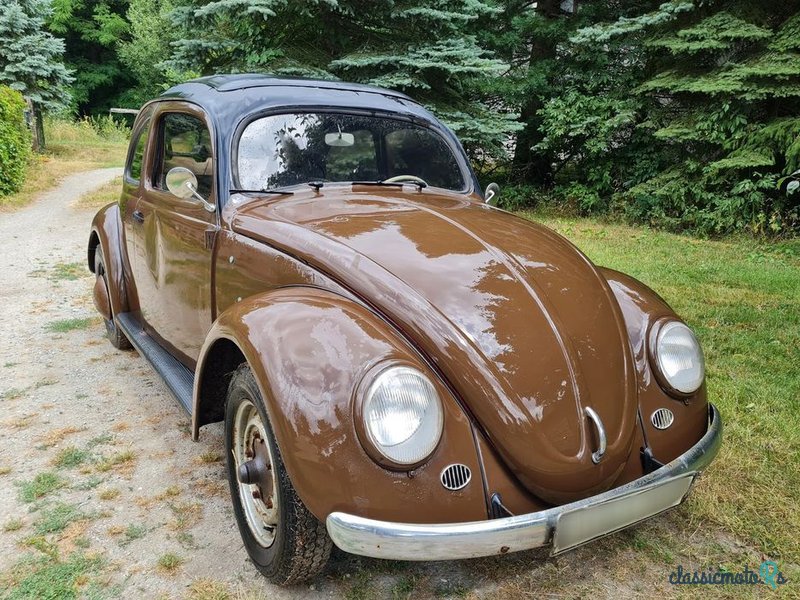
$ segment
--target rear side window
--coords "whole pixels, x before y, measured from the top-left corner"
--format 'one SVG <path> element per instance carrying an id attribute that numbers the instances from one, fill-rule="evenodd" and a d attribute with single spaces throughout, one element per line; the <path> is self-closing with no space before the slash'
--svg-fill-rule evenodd
<path id="1" fill-rule="evenodd" d="M 128 175 L 132 180 L 139 181 L 141 177 L 143 159 L 151 122 L 148 121 L 142 129 L 141 129 L 135 142 L 135 147 L 128 166 Z"/>
<path id="2" fill-rule="evenodd" d="M 198 182 L 198 193 L 207 199 L 211 194 L 213 178 L 213 167 L 210 132 L 203 121 L 191 115 L 182 113 L 166 113 L 161 121 L 160 134 L 160 154 L 153 181 L 155 187 L 166 191 L 166 175 L 173 167 L 185 167 L 194 173 Z"/>

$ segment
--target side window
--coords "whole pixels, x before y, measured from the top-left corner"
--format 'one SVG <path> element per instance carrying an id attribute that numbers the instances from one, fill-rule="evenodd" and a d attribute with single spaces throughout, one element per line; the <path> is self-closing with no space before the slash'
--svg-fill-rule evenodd
<path id="1" fill-rule="evenodd" d="M 194 173 L 198 182 L 198 193 L 208 199 L 212 191 L 213 175 L 212 146 L 209 132 L 203 121 L 191 115 L 180 113 L 166 113 L 161 120 L 160 135 L 160 152 L 153 178 L 153 185 L 159 189 L 166 190 L 166 175 L 173 167 L 186 167 Z"/>
<path id="2" fill-rule="evenodd" d="M 134 151 L 132 155 L 127 169 L 128 175 L 132 180 L 139 181 L 141 177 L 143 159 L 151 122 L 148 121 L 140 131 L 136 140 Z"/>

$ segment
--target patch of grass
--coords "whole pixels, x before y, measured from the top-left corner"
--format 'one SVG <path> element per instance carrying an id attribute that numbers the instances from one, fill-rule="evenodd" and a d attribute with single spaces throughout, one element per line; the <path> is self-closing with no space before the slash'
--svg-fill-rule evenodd
<path id="1" fill-rule="evenodd" d="M 194 580 L 188 590 L 187 600 L 230 600 L 234 597 L 226 584 L 222 582 L 206 578 Z"/>
<path id="2" fill-rule="evenodd" d="M 82 209 L 98 209 L 110 203 L 119 200 L 122 187 L 122 176 L 117 176 L 112 180 L 93 191 L 84 194 L 71 205 L 75 208 Z"/>
<path id="3" fill-rule="evenodd" d="M 24 521 L 19 518 L 12 518 L 8 520 L 3 524 L 3 532 L 12 532 L 20 530 L 24 525 Z"/>
<path id="4" fill-rule="evenodd" d="M 344 596 L 347 600 L 367 600 L 378 596 L 377 592 L 373 584 L 373 578 L 367 569 L 359 569 L 353 578 L 351 578 L 350 583 L 345 591 Z"/>
<path id="5" fill-rule="evenodd" d="M 68 446 L 60 451 L 53 461 L 54 466 L 61 468 L 73 468 L 85 463 L 92 455 L 89 451 L 72 446 Z"/>
<path id="6" fill-rule="evenodd" d="M 65 486 L 67 482 L 54 472 L 46 471 L 36 475 L 33 480 L 26 482 L 18 483 L 20 500 L 26 503 L 29 503 L 44 497 L 49 494 Z"/>
<path id="7" fill-rule="evenodd" d="M 176 535 L 176 539 L 181 546 L 185 549 L 191 550 L 195 550 L 199 548 L 199 546 L 196 541 L 194 537 L 191 533 L 184 531 L 179 531 Z"/>
<path id="8" fill-rule="evenodd" d="M 800 255 L 797 241 L 772 244 L 749 238 L 705 240 L 584 219 L 542 218 L 528 212 L 523 216 L 542 221 L 567 237 L 596 263 L 630 274 L 657 291 L 696 332 L 705 350 L 708 397 L 720 410 L 725 426 L 725 439 L 718 459 L 711 465 L 689 500 L 688 509 L 694 520 L 707 519 L 741 539 L 751 540 L 766 557 L 800 565 L 800 473 L 800 282 Z"/>
<path id="9" fill-rule="evenodd" d="M 110 488 L 102 491 L 98 495 L 100 499 L 105 500 L 112 500 L 118 497 L 121 493 L 119 489 L 114 488 Z"/>
<path id="10" fill-rule="evenodd" d="M 87 519 L 89 516 L 82 513 L 76 505 L 64 503 L 57 503 L 52 507 L 43 511 L 40 517 L 34 524 L 34 529 L 36 533 L 42 535 L 50 533 L 57 533 L 63 531 L 70 523 Z"/>
<path id="11" fill-rule="evenodd" d="M 86 480 L 74 485 L 72 489 L 81 490 L 91 490 L 103 483 L 105 479 L 98 477 L 91 477 Z M 91 471 L 91 467 L 85 467 L 82 471 L 85 469 Z"/>
<path id="12" fill-rule="evenodd" d="M 79 597 L 82 589 L 90 580 L 91 576 L 99 572 L 105 562 L 100 557 L 88 555 L 81 552 L 71 553 L 64 561 L 51 554 L 37 557 L 29 556 L 24 558 L 3 576 L 6 590 L 3 598 L 8 600 L 39 599 L 69 600 Z"/>
<path id="13" fill-rule="evenodd" d="M 53 446 L 60 442 L 65 438 L 70 435 L 84 431 L 85 428 L 79 428 L 70 426 L 68 427 L 59 428 L 51 430 L 36 439 L 41 443 L 41 448 L 45 449 Z"/>
<path id="14" fill-rule="evenodd" d="M 126 450 L 114 454 L 108 457 L 105 457 L 100 460 L 97 465 L 97 470 L 101 472 L 107 472 L 117 467 L 132 464 L 136 457 L 135 453 L 131 450 Z"/>
<path id="15" fill-rule="evenodd" d="M 15 209 L 26 205 L 43 192 L 54 187 L 65 177 L 81 171 L 106 167 L 120 166 L 124 164 L 129 133 L 125 127 L 108 125 L 102 121 L 95 120 L 69 121 L 61 119 L 45 119 L 45 135 L 47 143 L 46 153 L 32 156 L 26 172 L 26 179 L 21 192 L 0 198 L 0 209 Z"/>
<path id="16" fill-rule="evenodd" d="M 58 380 L 54 378 L 46 378 L 36 382 L 33 387 L 35 389 L 40 389 L 40 388 L 54 385 L 58 383 Z"/>
<path id="17" fill-rule="evenodd" d="M 205 464 L 212 464 L 221 461 L 222 457 L 218 451 L 209 449 L 197 457 L 198 462 Z"/>
<path id="18" fill-rule="evenodd" d="M 134 524 L 131 524 L 123 531 L 124 539 L 121 543 L 124 545 L 141 538 L 146 534 L 148 530 L 146 526 Z"/>
<path id="19" fill-rule="evenodd" d="M 5 368 L 11 368 L 18 365 L 20 363 L 12 362 L 7 362 L 2 366 Z"/>
<path id="20" fill-rule="evenodd" d="M 199 503 L 169 503 L 168 505 L 176 519 L 169 524 L 170 528 L 176 531 L 183 531 L 191 527 L 197 523 L 201 516 L 203 506 Z"/>
<path id="21" fill-rule="evenodd" d="M 88 272 L 85 263 L 72 262 L 74 263 L 58 263 L 53 266 L 48 274 L 48 278 L 53 281 L 60 281 L 64 280 L 73 281 L 77 280 L 82 276 L 88 275 Z"/>
<path id="22" fill-rule="evenodd" d="M 159 557 L 157 564 L 158 570 L 171 574 L 177 571 L 177 569 L 186 561 L 174 552 L 168 552 Z"/>
<path id="23" fill-rule="evenodd" d="M 26 390 L 17 388 L 11 388 L 4 391 L 0 396 L 0 400 L 12 400 L 20 398 L 23 396 Z"/>
<path id="24" fill-rule="evenodd" d="M 32 414 L 24 415 L 20 417 L 15 417 L 5 421 L 4 423 L 14 429 L 24 429 L 30 426 L 37 415 L 36 412 Z"/>
<path id="25" fill-rule="evenodd" d="M 88 318 L 79 318 L 63 319 L 50 322 L 45 327 L 46 331 L 54 333 L 65 333 L 73 331 L 86 329 L 101 322 L 98 317 L 90 317 Z"/>
<path id="26" fill-rule="evenodd" d="M 93 448 L 100 445 L 108 444 L 114 440 L 114 436 L 110 434 L 104 434 L 91 438 L 87 444 L 87 448 Z M 88 397 L 87 395 L 83 397 Z"/>
<path id="27" fill-rule="evenodd" d="M 417 582 L 417 578 L 412 575 L 405 576 L 401 576 L 398 581 L 396 581 L 390 590 L 391 597 L 395 599 L 405 599 L 413 597 Z"/>

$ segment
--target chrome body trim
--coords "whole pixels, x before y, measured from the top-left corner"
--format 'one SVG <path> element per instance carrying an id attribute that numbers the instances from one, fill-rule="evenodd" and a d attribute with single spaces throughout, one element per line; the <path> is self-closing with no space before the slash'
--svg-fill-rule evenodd
<path id="1" fill-rule="evenodd" d="M 509 553 L 551 544 L 561 516 L 626 500 L 636 503 L 636 498 L 659 495 L 652 492 L 657 488 L 666 489 L 678 480 L 692 479 L 711 462 L 718 452 L 722 439 L 722 423 L 718 410 L 709 404 L 709 426 L 702 438 L 683 454 L 654 472 L 621 486 L 591 497 L 534 513 L 484 521 L 444 524 L 408 524 L 374 520 L 340 512 L 333 512 L 326 519 L 327 530 L 334 543 L 341 549 L 350 553 L 378 558 L 401 560 L 452 560 Z M 610 524 L 607 530 L 595 537 L 616 531 L 659 513 L 683 500 L 682 495 L 674 503 L 658 508 L 650 514 L 639 515 L 636 521 L 627 522 L 625 518 Z M 570 548 L 556 548 L 559 552 Z"/>
<path id="2" fill-rule="evenodd" d="M 470 483 L 472 476 L 471 470 L 467 465 L 456 463 L 447 466 L 440 472 L 440 481 L 443 487 L 450 491 L 457 491 L 463 489 Z"/>
<path id="3" fill-rule="evenodd" d="M 674 414 L 669 408 L 659 408 L 651 414 L 651 424 L 657 429 L 664 430 L 670 427 L 674 421 Z"/>
<path id="4" fill-rule="evenodd" d="M 605 454 L 607 447 L 607 439 L 605 429 L 599 416 L 595 410 L 588 406 L 584 408 L 584 412 L 594 426 L 597 434 L 598 446 L 597 450 L 592 453 L 592 460 L 595 464 L 599 464 Z"/>

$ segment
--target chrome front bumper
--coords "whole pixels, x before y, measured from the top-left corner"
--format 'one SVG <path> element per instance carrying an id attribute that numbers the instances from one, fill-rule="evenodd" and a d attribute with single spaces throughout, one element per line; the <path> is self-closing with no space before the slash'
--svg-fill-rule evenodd
<path id="1" fill-rule="evenodd" d="M 722 423 L 718 410 L 709 404 L 709 428 L 699 442 L 679 457 L 655 471 L 634 481 L 595 496 L 539 512 L 492 520 L 447 524 L 408 524 L 374 520 L 340 512 L 331 513 L 326 520 L 327 530 L 334 543 L 345 552 L 378 558 L 400 560 L 450 560 L 509 553 L 552 544 L 554 555 L 602 536 L 627 527 L 673 507 L 683 501 L 696 475 L 709 464 L 718 452 L 722 439 Z"/>

